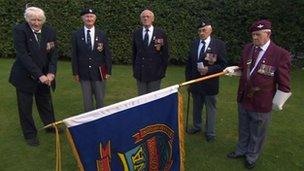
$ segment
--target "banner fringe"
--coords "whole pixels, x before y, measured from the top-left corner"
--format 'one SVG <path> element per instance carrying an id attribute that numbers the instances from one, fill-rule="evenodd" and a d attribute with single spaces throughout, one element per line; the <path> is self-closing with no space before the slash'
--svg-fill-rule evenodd
<path id="1" fill-rule="evenodd" d="M 179 124 L 178 122 L 179 131 L 180 147 L 179 145 L 180 151 L 180 171 L 184 171 L 185 170 L 184 166 L 185 160 L 185 152 L 184 145 L 185 135 L 184 124 L 183 107 L 183 99 L 182 94 L 179 90 L 178 93 L 178 118 Z"/>
<path id="2" fill-rule="evenodd" d="M 67 127 L 66 126 L 66 130 L 65 133 L 66 131 L 66 136 L 71 148 L 73 154 L 77 162 L 77 165 L 79 169 L 79 171 L 84 171 L 84 168 L 82 164 L 78 153 L 75 146 L 74 142 L 70 133 Z"/>

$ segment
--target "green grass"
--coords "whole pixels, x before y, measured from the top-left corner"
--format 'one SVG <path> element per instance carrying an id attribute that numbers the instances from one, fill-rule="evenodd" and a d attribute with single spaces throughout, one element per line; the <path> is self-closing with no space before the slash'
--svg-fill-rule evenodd
<path id="1" fill-rule="evenodd" d="M 16 102 L 15 89 L 8 82 L 8 77 L 13 60 L 9 59 L 0 59 L 0 126 L 0 171 L 30 171 L 37 170 L 46 171 L 55 169 L 55 140 L 54 135 L 44 133 L 44 131 L 39 131 L 40 147 L 29 147 L 24 140 L 20 128 Z M 255 170 L 304 170 L 304 116 L 303 101 L 304 93 L 303 89 L 304 77 L 303 78 L 304 70 L 292 70 L 292 90 L 293 94 L 285 107 L 284 111 L 278 112 L 273 112 L 265 148 L 257 163 Z M 238 79 L 233 77 L 222 77 L 220 93 L 218 97 L 218 113 L 216 129 L 217 131 L 217 140 L 213 143 L 207 143 L 202 134 L 190 136 L 186 135 L 186 170 L 192 171 L 205 170 L 244 170 L 243 162 L 240 160 L 230 160 L 226 158 L 226 154 L 234 149 L 237 141 L 237 127 L 236 94 Z M 72 79 L 70 64 L 69 62 L 58 62 L 57 89 L 53 96 L 57 121 L 78 114 L 82 113 L 82 102 L 80 86 Z M 105 102 L 107 105 L 131 98 L 136 96 L 136 86 L 135 81 L 132 76 L 131 66 L 114 65 L 113 68 L 113 73 L 111 78 L 107 85 L 107 92 Z M 77 170 L 76 163 L 72 155 L 64 134 L 61 135 L 62 153 L 62 169 L 69 171 Z M 162 87 L 166 87 L 184 81 L 184 67 L 169 66 L 166 77 L 163 81 Z M 33 108 L 36 126 L 40 128 L 43 126 L 38 116 L 35 105 Z M 186 93 L 183 89 L 184 99 L 184 109 L 186 109 Z"/>

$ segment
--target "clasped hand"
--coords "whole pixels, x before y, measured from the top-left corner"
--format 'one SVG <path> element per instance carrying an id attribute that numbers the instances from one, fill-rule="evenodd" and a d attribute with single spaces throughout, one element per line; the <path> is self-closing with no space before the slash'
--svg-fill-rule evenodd
<path id="1" fill-rule="evenodd" d="M 51 86 L 51 82 L 54 80 L 55 76 L 54 74 L 50 73 L 46 74 L 48 75 L 43 75 L 39 77 L 39 80 L 40 82 L 49 86 Z"/>

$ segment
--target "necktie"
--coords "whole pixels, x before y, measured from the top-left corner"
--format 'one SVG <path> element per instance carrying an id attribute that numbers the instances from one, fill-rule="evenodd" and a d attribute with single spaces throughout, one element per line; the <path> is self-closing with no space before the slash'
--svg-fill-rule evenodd
<path id="1" fill-rule="evenodd" d="M 203 56 L 205 49 L 205 44 L 206 44 L 204 40 L 201 41 L 201 42 L 203 45 L 201 49 L 200 48 L 199 59 L 197 60 L 202 61 L 203 60 Z"/>
<path id="2" fill-rule="evenodd" d="M 38 44 L 40 45 L 41 37 L 41 33 L 35 32 L 34 33 L 36 36 Z"/>
<path id="3" fill-rule="evenodd" d="M 149 43 L 149 33 L 148 35 L 149 29 L 146 29 L 145 32 L 146 32 L 144 36 L 144 43 L 145 47 L 148 47 Z"/>
<path id="4" fill-rule="evenodd" d="M 92 50 L 92 46 L 91 39 L 90 30 L 87 30 L 87 42 L 86 42 L 88 46 L 88 49 L 91 50 Z"/>
<path id="5" fill-rule="evenodd" d="M 254 49 L 252 57 L 252 61 L 250 67 L 251 71 L 255 65 L 257 59 L 260 51 L 263 50 L 261 48 L 256 46 L 255 48 L 254 46 Z"/>

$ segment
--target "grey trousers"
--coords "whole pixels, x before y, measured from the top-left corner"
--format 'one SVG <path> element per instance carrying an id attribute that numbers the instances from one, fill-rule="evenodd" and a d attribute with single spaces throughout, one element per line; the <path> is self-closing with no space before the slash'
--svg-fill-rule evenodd
<path id="1" fill-rule="evenodd" d="M 237 145 L 236 154 L 239 155 L 244 155 L 246 156 L 246 160 L 250 163 L 255 163 L 261 153 L 263 145 L 265 142 L 266 135 L 268 126 L 270 122 L 271 118 L 271 113 L 260 113 L 247 111 L 247 110 L 243 108 L 241 104 L 238 104 L 239 120 L 239 140 Z"/>
<path id="2" fill-rule="evenodd" d="M 193 101 L 193 123 L 194 129 L 196 129 L 200 130 L 202 126 L 202 111 L 205 104 L 206 108 L 206 114 L 205 131 L 205 135 L 207 136 L 211 136 L 215 137 L 215 124 L 217 111 L 216 107 L 217 97 L 216 95 L 211 96 L 203 95 L 205 94 L 192 93 Z"/>
<path id="3" fill-rule="evenodd" d="M 137 80 L 137 85 L 138 95 L 141 95 L 149 93 L 160 89 L 161 81 L 161 80 L 154 81 L 148 82 L 144 82 Z"/>
<path id="4" fill-rule="evenodd" d="M 105 94 L 105 89 L 106 85 L 105 81 L 86 81 L 80 80 L 83 97 L 84 111 L 86 112 L 103 107 L 103 101 Z M 97 107 L 94 107 L 93 102 L 93 97 L 95 98 L 96 106 Z"/>

